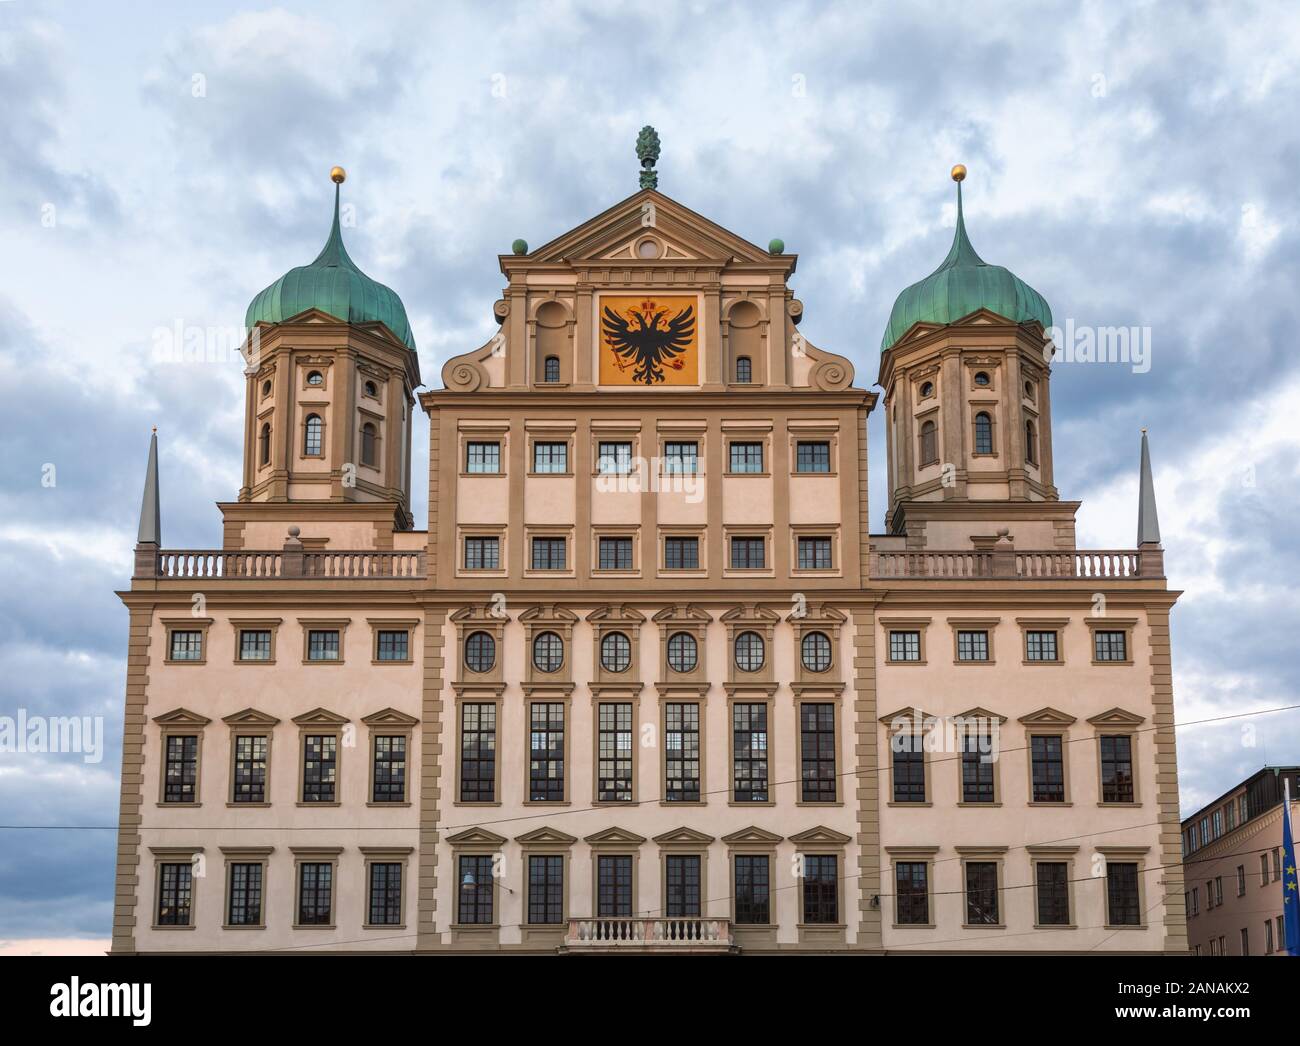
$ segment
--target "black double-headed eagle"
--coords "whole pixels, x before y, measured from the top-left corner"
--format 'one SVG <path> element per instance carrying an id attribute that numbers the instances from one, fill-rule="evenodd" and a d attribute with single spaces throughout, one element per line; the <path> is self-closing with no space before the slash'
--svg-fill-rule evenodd
<path id="1" fill-rule="evenodd" d="M 653 302 L 644 302 L 641 310 L 630 313 L 635 326 L 606 305 L 602 324 L 606 340 L 618 358 L 616 362 L 621 369 L 634 364 L 633 381 L 650 385 L 664 381 L 663 364 L 680 370 L 685 362 L 675 358 L 689 346 L 694 332 L 693 306 L 688 306 L 661 327 L 668 310 L 655 311 Z"/>

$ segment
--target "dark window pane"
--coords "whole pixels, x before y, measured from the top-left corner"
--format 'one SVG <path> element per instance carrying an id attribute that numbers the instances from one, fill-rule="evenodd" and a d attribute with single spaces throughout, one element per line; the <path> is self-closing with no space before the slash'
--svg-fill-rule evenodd
<path id="1" fill-rule="evenodd" d="M 671 918 L 678 917 L 698 917 L 701 913 L 701 863 L 699 855 L 669 855 L 665 859 L 666 893 L 666 915 Z"/>
<path id="2" fill-rule="evenodd" d="M 602 570 L 633 570 L 633 542 L 631 537 L 601 537 L 598 544 L 598 568 Z"/>
<path id="3" fill-rule="evenodd" d="M 1134 801 L 1134 787 L 1131 745 L 1131 738 L 1127 735 L 1102 735 L 1099 740 L 1101 756 L 1102 796 L 1103 802 L 1130 803 Z"/>
<path id="4" fill-rule="evenodd" d="M 823 441 L 798 441 L 796 451 L 796 471 L 800 473 L 830 473 L 830 443 Z"/>
<path id="5" fill-rule="evenodd" d="M 985 630 L 971 631 L 959 630 L 957 635 L 958 659 L 962 661 L 985 661 L 989 660 L 988 634 Z"/>
<path id="6" fill-rule="evenodd" d="M 374 778 L 372 792 L 372 802 L 405 802 L 406 750 L 406 736 L 375 736 L 374 741 Z"/>
<path id="7" fill-rule="evenodd" d="M 1028 631 L 1026 635 L 1026 659 L 1030 661 L 1058 661 L 1057 644 L 1057 633 L 1053 631 Z"/>
<path id="8" fill-rule="evenodd" d="M 1095 660 L 1100 661 L 1127 661 L 1126 645 L 1127 633 L 1121 630 L 1117 631 L 1099 631 L 1094 632 Z"/>
<path id="9" fill-rule="evenodd" d="M 967 862 L 966 867 L 966 924 L 971 925 L 997 925 L 999 921 L 997 878 L 997 866 L 995 862 Z"/>
<path id="10" fill-rule="evenodd" d="M 405 661 L 409 659 L 409 633 L 404 630 L 379 630 L 377 640 L 377 661 Z"/>
<path id="11" fill-rule="evenodd" d="M 197 779 L 198 737 L 194 735 L 168 735 L 166 742 L 166 759 L 164 783 L 164 803 L 188 803 L 197 801 L 196 787 Z"/>
<path id="12" fill-rule="evenodd" d="M 806 855 L 804 859 L 803 901 L 804 922 L 808 924 L 835 924 L 839 923 L 838 906 L 838 866 L 837 857 L 833 855 Z"/>
<path id="13" fill-rule="evenodd" d="M 232 801 L 238 803 L 261 803 L 266 801 L 266 782 L 268 739 L 266 735 L 244 735 L 235 737 L 234 779 L 232 793 Z"/>
<path id="14" fill-rule="evenodd" d="M 733 797 L 735 802 L 764 802 L 769 801 L 767 704 L 762 703 L 733 704 Z"/>
<path id="15" fill-rule="evenodd" d="M 334 735 L 309 735 L 304 738 L 303 761 L 303 781 L 301 801 L 305 803 L 332 803 L 336 801 L 337 744 L 338 738 Z"/>
<path id="16" fill-rule="evenodd" d="M 491 703 L 467 703 L 461 707 L 461 725 L 460 802 L 491 802 L 495 800 L 495 775 L 496 705 Z"/>
<path id="17" fill-rule="evenodd" d="M 333 866 L 329 863 L 304 863 L 299 866 L 299 900 L 298 923 L 302 925 L 327 925 L 331 923 L 332 904 Z"/>
<path id="18" fill-rule="evenodd" d="M 187 926 L 191 924 L 192 882 L 192 864 L 166 863 L 159 867 L 159 890 L 157 920 L 158 925 L 177 926 Z"/>
<path id="19" fill-rule="evenodd" d="M 229 898 L 227 918 L 227 925 L 234 926 L 261 925 L 262 895 L 262 880 L 263 866 L 259 863 L 234 863 L 229 866 Z"/>
<path id="20" fill-rule="evenodd" d="M 340 651 L 340 634 L 338 630 L 308 630 L 308 660 L 315 661 L 335 661 L 339 659 Z"/>
<path id="21" fill-rule="evenodd" d="M 893 790 L 893 802 L 898 803 L 922 803 L 926 801 L 924 740 L 922 736 L 904 732 L 891 738 Z"/>
<path id="22" fill-rule="evenodd" d="M 563 922 L 564 906 L 563 857 L 556 855 L 530 855 L 528 861 L 528 923 L 536 925 L 555 925 Z"/>
<path id="23" fill-rule="evenodd" d="M 668 703 L 665 707 L 665 772 L 666 780 L 665 797 L 667 801 L 696 802 L 700 801 L 700 709 L 698 703 Z"/>
<path id="24" fill-rule="evenodd" d="M 967 803 L 991 803 L 995 802 L 994 765 L 992 758 L 992 744 L 990 735 L 967 732 L 961 736 L 961 760 L 963 793 L 962 800 Z"/>
<path id="25" fill-rule="evenodd" d="M 667 537 L 665 541 L 665 569 L 699 569 L 699 548 L 698 537 Z"/>
<path id="26" fill-rule="evenodd" d="M 1057 735 L 1033 735 L 1031 739 L 1032 781 L 1032 798 L 1033 802 L 1061 803 L 1065 802 L 1065 783 L 1063 759 L 1063 739 Z"/>
<path id="27" fill-rule="evenodd" d="M 799 537 L 797 545 L 797 556 L 798 570 L 829 570 L 833 568 L 832 561 L 832 543 L 830 537 Z"/>
<path id="28" fill-rule="evenodd" d="M 597 916 L 609 918 L 632 917 L 632 870 L 633 858 L 629 855 L 600 855 L 597 860 L 598 885 Z"/>
<path id="29" fill-rule="evenodd" d="M 765 855 L 736 855 L 735 860 L 735 914 L 737 924 L 770 924 L 770 858 Z"/>
<path id="30" fill-rule="evenodd" d="M 678 632 L 670 637 L 668 645 L 668 654 L 669 666 L 673 671 L 682 672 L 689 672 L 694 671 L 697 665 L 697 659 L 698 653 L 696 640 L 690 633 Z"/>
<path id="31" fill-rule="evenodd" d="M 566 540 L 562 538 L 545 538 L 533 537 L 532 542 L 531 568 L 535 570 L 566 570 Z"/>
<path id="32" fill-rule="evenodd" d="M 495 665 L 495 641 L 490 634 L 481 631 L 472 633 L 466 640 L 466 665 L 471 670 L 479 673 L 490 671 Z"/>
<path id="33" fill-rule="evenodd" d="M 730 544 L 731 553 L 730 560 L 731 569 L 765 569 L 765 539 L 758 537 L 732 537 Z"/>
<path id="34" fill-rule="evenodd" d="M 240 630 L 240 660 L 249 661 L 269 661 L 271 657 L 271 630 Z"/>
<path id="35" fill-rule="evenodd" d="M 564 800 L 565 748 L 564 734 L 565 726 L 564 704 L 560 702 L 535 702 L 530 705 L 530 800 L 559 802 Z"/>
<path id="36" fill-rule="evenodd" d="M 896 919 L 898 923 L 913 925 L 929 923 L 928 866 L 925 862 L 899 862 L 895 867 L 896 891 Z"/>
<path id="37" fill-rule="evenodd" d="M 732 442 L 729 449 L 730 457 L 730 473 L 760 473 L 764 472 L 763 461 L 763 442 Z"/>
<path id="38" fill-rule="evenodd" d="M 170 659 L 180 661 L 197 661 L 202 659 L 202 632 L 197 630 L 176 630 L 171 633 L 171 640 Z"/>
<path id="39" fill-rule="evenodd" d="M 920 633 L 916 631 L 890 631 L 889 636 L 891 661 L 920 661 Z"/>
<path id="40" fill-rule="evenodd" d="M 403 917 L 401 899 L 401 886 L 402 864 L 394 862 L 375 862 L 370 865 L 368 925 L 401 925 Z"/>
<path id="41" fill-rule="evenodd" d="M 837 799 L 834 705 L 829 703 L 802 703 L 799 708 L 801 735 L 801 798 L 803 802 L 833 802 Z"/>
<path id="42" fill-rule="evenodd" d="M 464 568 L 468 570 L 495 570 L 500 568 L 500 555 L 499 538 L 495 536 L 483 536 L 479 537 L 465 537 L 465 555 Z"/>
<path id="43" fill-rule="evenodd" d="M 1138 865 L 1134 863 L 1121 863 L 1107 862 L 1107 873 L 1108 924 L 1113 925 L 1141 925 L 1138 877 Z"/>
<path id="44" fill-rule="evenodd" d="M 600 802 L 630 802 L 632 798 L 632 766 L 633 756 L 632 705 L 628 703 L 600 703 L 598 713 L 598 798 Z"/>
<path id="45" fill-rule="evenodd" d="M 1066 925 L 1070 924 L 1069 899 L 1068 866 L 1065 862 L 1038 862 L 1035 866 L 1037 901 L 1037 922 L 1041 925 Z"/>
<path id="46" fill-rule="evenodd" d="M 737 636 L 735 642 L 735 662 L 738 669 L 747 672 L 755 672 L 761 670 L 765 661 L 765 645 L 763 637 L 754 631 L 744 631 Z"/>

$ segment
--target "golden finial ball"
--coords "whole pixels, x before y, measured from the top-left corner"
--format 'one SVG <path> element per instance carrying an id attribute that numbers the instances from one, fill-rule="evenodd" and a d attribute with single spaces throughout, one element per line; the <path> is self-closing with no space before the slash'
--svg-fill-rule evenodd
<path id="1" fill-rule="evenodd" d="M 967 172 L 965 165 L 961 164 L 956 164 L 951 170 L 951 175 L 953 181 L 960 182 L 965 179 Z"/>
<path id="2" fill-rule="evenodd" d="M 330 172 L 330 179 L 336 184 L 342 184 L 346 179 L 346 170 L 340 166 L 334 166 Z"/>

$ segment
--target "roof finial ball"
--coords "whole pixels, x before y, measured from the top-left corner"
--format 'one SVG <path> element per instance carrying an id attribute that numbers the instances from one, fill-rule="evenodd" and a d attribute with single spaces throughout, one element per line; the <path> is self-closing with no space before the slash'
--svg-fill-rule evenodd
<path id="1" fill-rule="evenodd" d="M 965 165 L 959 163 L 953 166 L 951 170 L 951 178 L 956 182 L 960 183 L 966 178 L 967 172 Z"/>
<path id="2" fill-rule="evenodd" d="M 346 172 L 344 168 L 340 166 L 333 166 L 330 172 L 330 179 L 336 184 L 342 184 L 346 179 Z"/>

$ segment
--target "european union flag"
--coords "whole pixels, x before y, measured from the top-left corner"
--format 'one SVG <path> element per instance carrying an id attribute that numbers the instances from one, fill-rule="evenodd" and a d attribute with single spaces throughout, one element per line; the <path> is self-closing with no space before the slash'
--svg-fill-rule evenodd
<path id="1" fill-rule="evenodd" d="M 1298 880 L 1296 859 L 1292 828 L 1291 807 L 1289 792 L 1289 779 L 1284 779 L 1283 848 L 1282 860 L 1283 866 L 1282 884 L 1283 888 L 1283 921 L 1286 953 L 1291 956 L 1300 956 L 1300 890 L 1297 885 Z"/>

